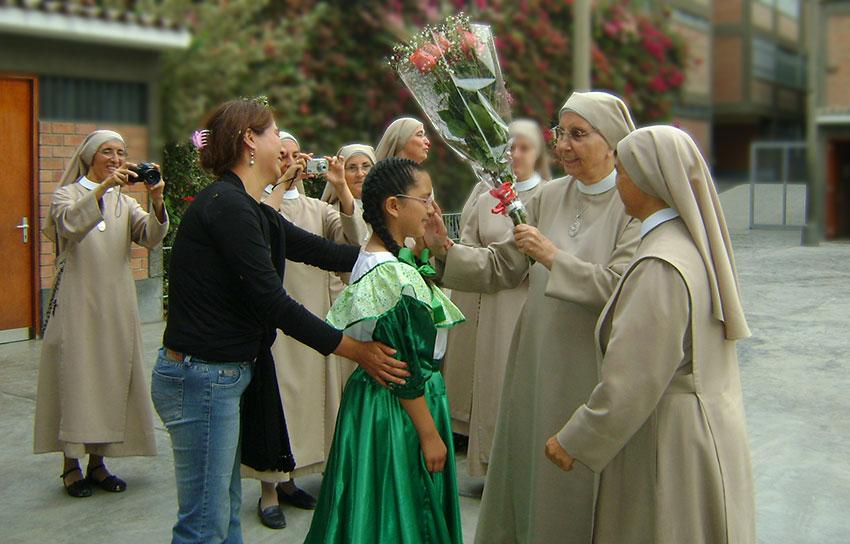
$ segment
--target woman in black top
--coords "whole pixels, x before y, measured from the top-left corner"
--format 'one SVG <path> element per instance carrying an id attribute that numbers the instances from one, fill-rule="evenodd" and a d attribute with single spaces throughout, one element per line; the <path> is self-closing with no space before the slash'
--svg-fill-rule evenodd
<path id="1" fill-rule="evenodd" d="M 334 353 L 354 360 L 379 382 L 404 383 L 406 365 L 391 357 L 396 351 L 380 343 L 360 342 L 341 334 L 288 296 L 282 286 L 285 259 L 311 264 L 329 271 L 351 271 L 360 247 L 336 244 L 296 227 L 259 200 L 265 186 L 282 177 L 282 147 L 271 111 L 262 102 L 235 99 L 216 108 L 205 125 L 208 131 L 200 156 L 202 166 L 220 177 L 198 195 L 183 217 L 173 248 L 169 276 L 169 313 L 163 343 L 151 380 L 154 405 L 170 434 L 174 457 L 179 509 L 172 542 L 241 542 L 240 421 L 240 403 L 254 373 L 267 379 L 271 359 L 267 352 L 277 328 L 326 355 Z M 284 453 L 282 463 L 260 468 L 286 470 L 292 459 Z M 264 430 L 252 421 L 248 421 L 251 432 Z M 288 450 L 284 433 L 281 448 Z"/>

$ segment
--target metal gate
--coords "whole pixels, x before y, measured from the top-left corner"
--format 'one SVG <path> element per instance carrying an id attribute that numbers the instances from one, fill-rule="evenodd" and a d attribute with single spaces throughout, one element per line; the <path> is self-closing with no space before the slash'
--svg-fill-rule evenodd
<path id="1" fill-rule="evenodd" d="M 749 229 L 800 229 L 804 227 L 808 179 L 806 156 L 807 145 L 805 141 L 767 141 L 752 143 L 750 149 L 750 192 Z M 757 201 L 774 201 L 766 209 L 758 206 Z M 777 210 L 774 206 L 776 200 L 780 201 L 781 209 Z M 800 222 L 789 222 L 789 207 L 793 217 L 792 221 L 797 220 Z"/>

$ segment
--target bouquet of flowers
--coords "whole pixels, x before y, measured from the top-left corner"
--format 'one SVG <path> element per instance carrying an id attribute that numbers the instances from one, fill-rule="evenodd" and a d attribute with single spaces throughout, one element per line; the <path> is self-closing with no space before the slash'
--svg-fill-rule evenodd
<path id="1" fill-rule="evenodd" d="M 491 192 L 501 202 L 492 212 L 510 215 L 515 225 L 527 223 L 526 210 L 513 189 L 514 177 L 510 164 L 510 140 L 507 122 L 510 118 L 509 103 L 490 27 L 486 25 L 471 24 L 466 16 L 460 14 L 449 18 L 439 25 L 426 27 L 407 44 L 397 45 L 390 63 L 422 108 L 436 130 L 450 147 L 471 165 L 478 178 L 494 186 Z"/>

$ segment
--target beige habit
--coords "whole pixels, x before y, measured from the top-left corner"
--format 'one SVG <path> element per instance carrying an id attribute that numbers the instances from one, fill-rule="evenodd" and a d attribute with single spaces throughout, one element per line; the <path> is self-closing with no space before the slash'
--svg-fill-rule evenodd
<path id="1" fill-rule="evenodd" d="M 410 138 L 423 123 L 418 119 L 407 117 L 403 117 L 395 120 L 387 127 L 376 149 L 375 154 L 377 161 L 396 156 L 403 148 Z"/>
<path id="2" fill-rule="evenodd" d="M 527 258 L 518 251 L 512 237 L 482 249 L 458 244 L 450 248 L 443 270 L 443 283 L 449 288 L 485 292 L 517 287 L 528 273 L 530 287 L 513 336 L 475 541 L 482 544 L 516 543 L 589 542 L 591 536 L 595 479 L 591 471 L 583 467 L 566 474 L 546 460 L 543 445 L 563 424 L 564 418 L 584 402 L 597 382 L 593 333 L 599 313 L 631 260 L 638 242 L 638 223 L 628 218 L 614 188 L 613 172 L 604 181 L 588 186 L 569 176 L 548 182 L 526 203 L 530 220 L 558 249 L 551 271 L 538 262 L 529 268 Z M 565 106 L 581 105 L 585 117 L 613 146 L 634 128 L 627 110 L 619 99 L 605 93 L 574 93 Z M 582 226 L 574 237 L 567 233 L 581 208 Z"/>
<path id="3" fill-rule="evenodd" d="M 640 190 L 664 200 L 671 208 L 654 214 L 644 221 L 644 237 L 631 264 L 600 317 L 597 329 L 601 381 L 585 404 L 579 408 L 557 436 L 560 443 L 575 459 L 601 473 L 594 531 L 594 543 L 722 544 L 755 542 L 755 516 L 752 472 L 735 344 L 735 339 L 750 336 L 741 307 L 733 256 L 723 214 L 707 168 L 694 142 L 683 132 L 672 127 L 653 127 L 637 131 L 622 141 L 618 148 L 621 164 Z"/>
<path id="4" fill-rule="evenodd" d="M 156 454 L 149 381 L 146 375 L 136 292 L 131 266 L 131 241 L 151 249 L 160 244 L 168 229 L 168 218 L 161 224 L 155 214 L 144 211 L 137 201 L 114 188 L 107 191 L 99 203 L 92 189 L 98 185 L 84 177 L 96 152 L 104 142 L 123 139 L 112 131 L 96 131 L 81 144 L 52 197 L 45 233 L 58 244 L 57 269 L 62 271 L 55 295 L 55 311 L 45 331 L 39 370 L 34 433 L 34 453 L 61 451 L 69 458 L 81 458 L 88 454 L 116 457 Z"/>
<path id="5" fill-rule="evenodd" d="M 366 156 L 371 160 L 373 165 L 377 162 L 374 150 L 371 146 L 363 144 L 348 144 L 338 149 L 337 156 L 342 156 L 345 164 L 353 157 L 360 155 Z M 335 301 L 348 282 L 351 273 L 343 273 L 329 272 L 331 304 Z M 362 240 L 355 242 L 363 246 L 367 243 L 372 231 L 370 226 L 363 219 L 362 201 L 355 199 L 356 208 L 354 220 L 358 221 L 364 234 Z M 324 188 L 321 200 L 329 204 L 340 213 L 340 202 L 336 191 L 329 181 Z"/>
<path id="6" fill-rule="evenodd" d="M 331 445 L 337 413 L 343 388 L 348 377 L 355 367 L 353 362 L 333 355 L 326 357 L 288 336 L 278 333 L 272 349 L 281 397 L 293 453 L 298 467 L 290 474 L 279 472 L 259 472 L 242 465 L 242 476 L 270 482 L 286 481 L 290 478 L 322 471 Z M 364 234 L 362 222 L 340 213 L 328 204 L 320 200 L 302 195 L 294 188 L 286 192 L 280 206 L 280 213 L 289 221 L 308 231 L 337 242 L 359 244 Z M 316 315 L 322 316 L 327 314 L 331 306 L 329 276 L 327 272 L 303 263 L 287 261 L 283 285 L 287 293 Z"/>
<path id="7" fill-rule="evenodd" d="M 491 295 L 453 290 L 452 299 L 468 320 L 450 330 L 447 350 L 442 365 L 452 418 L 453 431 L 469 436 L 466 461 L 467 471 L 471 476 L 485 476 L 490 457 L 510 345 L 514 330 L 528 292 L 528 281 L 526 277 L 517 288 L 501 290 Z M 498 204 L 498 200 L 489 194 L 490 186 L 480 182 L 474 188 L 461 213 L 459 243 L 470 246 L 484 247 L 513 237 L 513 224 L 510 218 L 490 211 Z M 542 189 L 544 182 L 539 173 L 528 180 L 517 182 L 515 188 L 522 201 L 527 202 Z M 545 153 L 545 144 L 536 123 L 516 125 L 516 121 L 511 127 L 518 126 L 525 136 L 536 143 L 538 153 Z"/>

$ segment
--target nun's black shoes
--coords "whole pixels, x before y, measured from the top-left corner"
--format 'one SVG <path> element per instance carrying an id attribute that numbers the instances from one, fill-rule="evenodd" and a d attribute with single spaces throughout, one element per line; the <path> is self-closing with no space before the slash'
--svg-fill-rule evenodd
<path id="1" fill-rule="evenodd" d="M 92 490 L 86 478 L 82 478 L 68 485 L 65 480 L 68 475 L 76 471 L 79 471 L 82 477 L 82 470 L 78 467 L 74 467 L 64 472 L 60 477 L 62 479 L 64 488 L 70 497 L 80 498 L 92 496 Z"/>
<path id="2" fill-rule="evenodd" d="M 314 510 L 317 506 L 317 499 L 302 489 L 298 488 L 291 494 L 287 492 L 278 485 L 276 489 L 279 501 L 284 502 L 301 509 L 310 510 Z"/>
<path id="3" fill-rule="evenodd" d="M 257 512 L 261 522 L 265 526 L 271 529 L 282 529 L 286 527 L 286 520 L 282 510 L 279 504 L 262 509 L 262 497 L 258 502 Z"/>
<path id="4" fill-rule="evenodd" d="M 103 463 L 96 466 L 88 468 L 87 471 L 86 479 L 91 485 L 96 486 L 107 492 L 118 493 L 125 491 L 127 486 L 126 482 L 116 476 L 109 473 Z M 100 479 L 95 479 L 94 474 L 99 470 L 108 475 Z"/>

